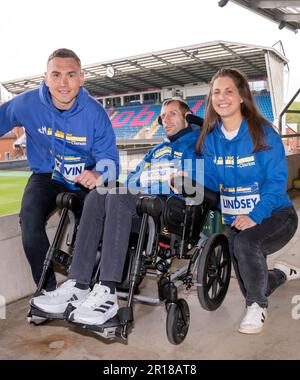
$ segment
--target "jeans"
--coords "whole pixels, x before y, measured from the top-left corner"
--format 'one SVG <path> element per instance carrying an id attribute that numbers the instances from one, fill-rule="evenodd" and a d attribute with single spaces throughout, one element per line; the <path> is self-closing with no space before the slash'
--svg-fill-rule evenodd
<path id="1" fill-rule="evenodd" d="M 125 194 L 113 194 L 113 191 L 106 194 L 99 194 L 96 190 L 92 190 L 86 197 L 75 244 L 75 249 L 73 254 L 73 258 L 68 277 L 69 279 L 73 279 L 82 284 L 90 284 L 97 253 L 97 248 L 102 237 L 100 276 L 100 281 L 110 281 L 119 283 L 122 281 L 123 269 L 127 254 L 130 235 L 133 223 L 137 225 L 141 222 L 141 218 L 136 214 L 136 202 L 141 195 Z"/>
<path id="2" fill-rule="evenodd" d="M 22 242 L 27 259 L 30 265 L 34 281 L 38 285 L 42 272 L 44 260 L 49 247 L 49 241 L 45 229 L 46 222 L 51 213 L 56 209 L 56 196 L 61 192 L 73 192 L 65 185 L 57 181 L 51 180 L 51 174 L 44 173 L 42 174 L 32 174 L 25 188 L 22 201 L 20 215 L 20 223 L 22 235 Z M 49 268 L 45 279 L 44 288 L 49 291 L 56 288 L 56 279 L 52 268 Z M 88 191 L 80 190 L 76 192 L 79 196 L 84 197 Z"/>
<path id="3" fill-rule="evenodd" d="M 227 235 L 229 242 L 230 255 L 240 288 L 246 300 L 246 305 L 249 306 L 255 302 L 260 306 L 264 308 L 268 306 L 268 296 L 279 286 L 286 281 L 286 277 L 284 273 L 278 269 L 270 270 L 267 267 L 266 256 L 271 254 L 279 250 L 287 244 L 293 236 L 297 228 L 298 222 L 298 218 L 295 210 L 293 206 L 273 212 L 271 217 L 264 219 L 261 224 L 258 224 L 241 232 L 227 225 Z"/>

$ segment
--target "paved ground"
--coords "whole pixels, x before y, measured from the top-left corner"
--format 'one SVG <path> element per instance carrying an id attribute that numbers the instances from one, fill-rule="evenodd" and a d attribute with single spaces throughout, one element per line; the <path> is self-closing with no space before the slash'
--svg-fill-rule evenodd
<path id="1" fill-rule="evenodd" d="M 224 302 L 220 308 L 212 313 L 202 309 L 198 301 L 195 289 L 191 289 L 190 294 L 181 294 L 189 303 L 191 315 L 191 322 L 189 332 L 184 342 L 178 346 L 172 345 L 168 342 L 166 335 L 166 313 L 164 304 L 155 306 L 139 303 L 135 303 L 135 325 L 129 337 L 128 345 L 104 340 L 97 336 L 69 326 L 65 322 L 53 321 L 39 326 L 29 325 L 25 318 L 28 307 L 28 299 L 23 299 L 8 306 L 6 315 L 6 319 L 0 319 L 0 359 L 136 359 L 145 359 L 149 360 L 168 359 L 176 360 L 193 359 L 300 359 L 300 280 L 292 281 L 281 286 L 270 298 L 268 311 L 269 315 L 263 332 L 258 335 L 251 336 L 238 333 L 237 329 L 240 321 L 244 314 L 244 304 L 235 278 L 232 277 L 229 290 Z M 268 264 L 272 267 L 274 259 L 283 256 L 292 263 L 300 265 L 300 228 L 289 244 L 282 250 L 271 257 Z M 155 282 L 149 278 L 144 285 L 147 292 L 155 291 Z M 291 193 L 300 217 L 300 201 L 299 192 Z M 298 303 L 292 303 L 293 296 Z"/>

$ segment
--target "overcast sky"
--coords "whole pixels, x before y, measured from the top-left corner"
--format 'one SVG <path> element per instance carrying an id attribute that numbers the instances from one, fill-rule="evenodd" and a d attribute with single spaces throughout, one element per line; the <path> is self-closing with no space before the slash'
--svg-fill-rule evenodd
<path id="1" fill-rule="evenodd" d="M 291 96 L 300 86 L 300 32 L 296 34 L 288 30 L 279 30 L 278 25 L 266 19 L 230 2 L 223 8 L 218 7 L 218 0 L 92 0 L 11 0 L 0 2 L 0 82 L 44 73 L 47 58 L 52 51 L 61 47 L 73 49 L 81 58 L 83 65 L 106 61 L 154 51 L 219 40 L 253 44 L 269 47 L 282 40 L 286 55 L 289 60 L 290 74 L 288 91 Z"/>

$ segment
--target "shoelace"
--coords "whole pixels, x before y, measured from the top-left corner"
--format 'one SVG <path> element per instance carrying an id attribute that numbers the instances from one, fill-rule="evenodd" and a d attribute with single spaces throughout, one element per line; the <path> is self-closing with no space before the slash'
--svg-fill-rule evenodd
<path id="1" fill-rule="evenodd" d="M 70 290 L 72 288 L 76 289 L 74 286 L 76 282 L 73 280 L 67 280 L 67 281 L 60 286 L 60 287 L 55 290 L 51 292 L 49 292 L 45 295 L 51 296 L 49 297 L 57 296 L 65 294 L 67 294 Z"/>
<path id="2" fill-rule="evenodd" d="M 107 291 L 104 287 L 98 284 L 96 284 L 93 289 L 88 296 L 83 302 L 83 303 L 80 305 L 88 308 L 92 308 L 96 307 L 99 302 L 99 300 Z"/>

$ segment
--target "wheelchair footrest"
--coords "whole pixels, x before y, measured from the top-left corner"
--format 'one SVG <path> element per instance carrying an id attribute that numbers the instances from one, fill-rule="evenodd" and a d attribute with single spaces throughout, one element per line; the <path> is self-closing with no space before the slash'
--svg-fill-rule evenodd
<path id="1" fill-rule="evenodd" d="M 118 332 L 121 328 L 121 324 L 119 319 L 117 315 L 101 325 L 90 325 L 74 321 L 72 319 L 68 319 L 68 321 L 75 325 L 84 329 L 89 330 L 104 338 L 108 339 L 112 339 L 120 336 Z"/>
<path id="2" fill-rule="evenodd" d="M 131 307 L 125 307 L 119 309 L 117 315 L 107 321 L 103 324 L 99 325 L 91 325 L 78 322 L 74 321 L 71 316 L 71 318 L 67 318 L 68 322 L 73 324 L 84 329 L 91 331 L 104 338 L 108 339 L 119 338 L 122 342 L 127 344 L 127 338 L 122 334 L 122 330 L 124 325 L 124 323 L 133 321 L 133 313 Z"/>
<path id="3" fill-rule="evenodd" d="M 34 306 L 31 306 L 29 314 L 30 317 L 37 317 L 49 319 L 57 319 L 64 320 L 65 318 L 65 313 L 49 313 L 42 310 Z"/>

